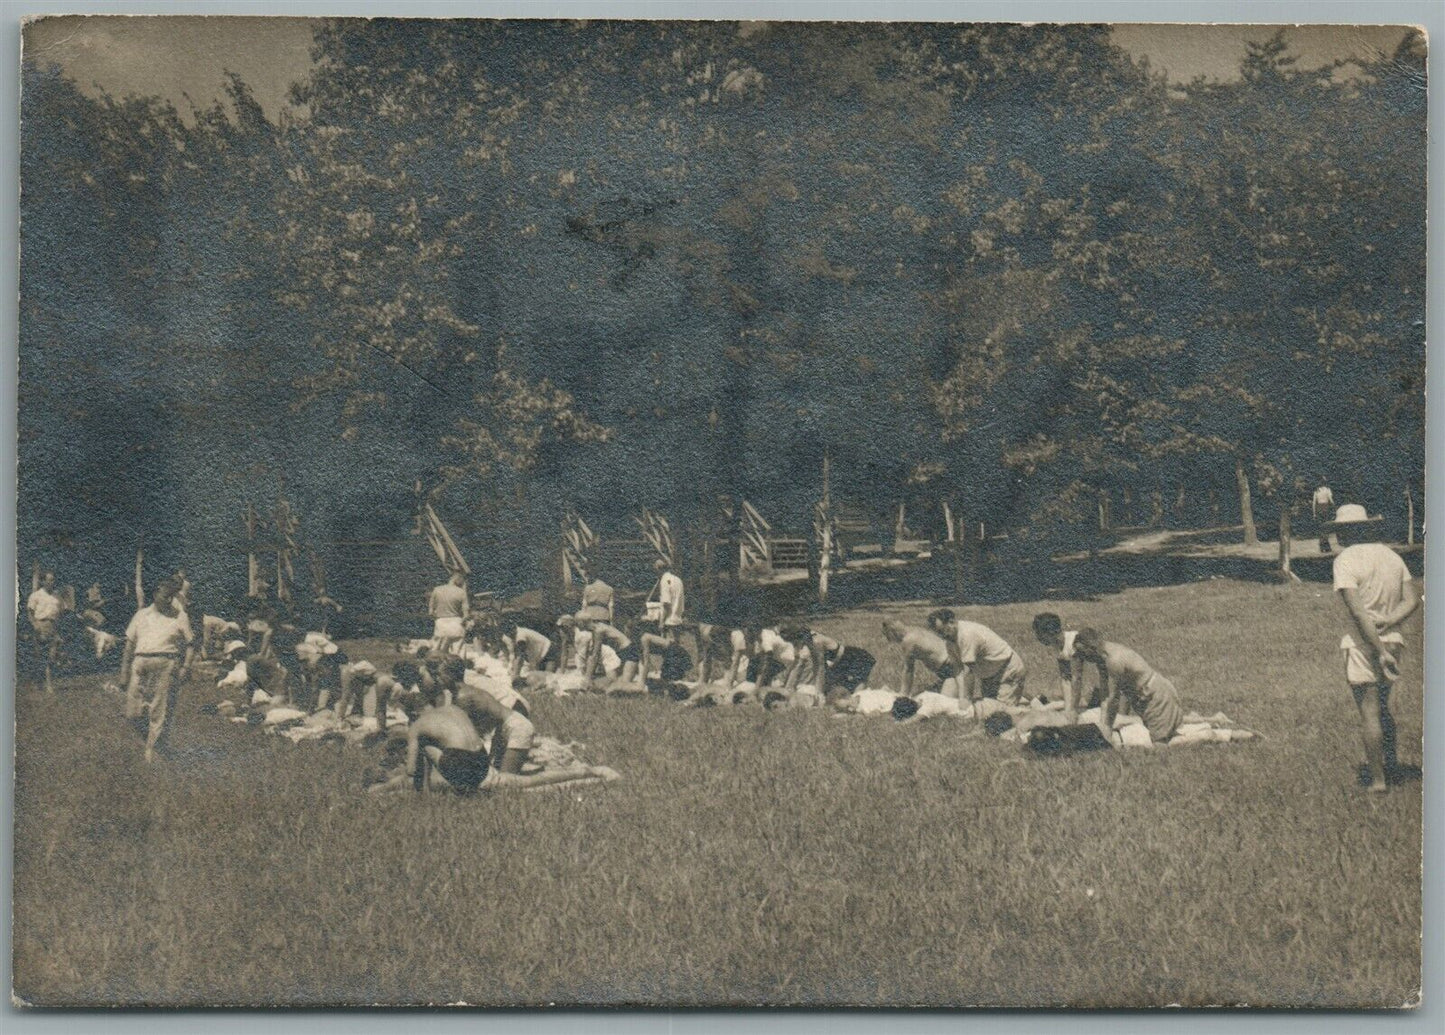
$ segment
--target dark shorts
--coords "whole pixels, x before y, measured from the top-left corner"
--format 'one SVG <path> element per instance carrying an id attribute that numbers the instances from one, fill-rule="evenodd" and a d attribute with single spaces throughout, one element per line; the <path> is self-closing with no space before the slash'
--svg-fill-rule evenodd
<path id="1" fill-rule="evenodd" d="M 624 663 L 640 663 L 640 644 L 636 641 L 632 641 L 627 646 L 616 651 L 619 660 Z"/>
<path id="2" fill-rule="evenodd" d="M 692 669 L 693 665 L 692 659 L 686 650 L 678 645 L 674 644 L 666 648 L 662 655 L 661 672 L 661 677 L 664 681 L 673 682 L 684 679 Z"/>
<path id="3" fill-rule="evenodd" d="M 537 664 L 536 668 L 559 667 L 561 658 L 561 647 L 556 639 L 550 639 L 548 650 Z"/>
<path id="4" fill-rule="evenodd" d="M 443 750 L 440 758 L 436 764 L 437 771 L 448 783 L 460 793 L 474 793 L 488 775 L 490 762 L 486 751 L 469 751 L 451 748 Z"/>
<path id="5" fill-rule="evenodd" d="M 941 681 L 957 678 L 958 672 L 955 666 L 950 661 L 939 667 L 936 674 Z"/>
<path id="6" fill-rule="evenodd" d="M 876 658 L 869 652 L 860 648 L 845 646 L 841 652 L 829 665 L 829 683 L 845 688 L 850 693 L 856 690 L 869 676 L 876 665 Z"/>

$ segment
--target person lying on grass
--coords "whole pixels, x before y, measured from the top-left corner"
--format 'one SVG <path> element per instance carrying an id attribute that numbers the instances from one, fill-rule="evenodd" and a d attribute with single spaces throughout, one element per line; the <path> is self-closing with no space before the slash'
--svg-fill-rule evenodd
<path id="1" fill-rule="evenodd" d="M 1113 726 L 1121 700 L 1127 700 L 1148 731 L 1151 743 L 1166 744 L 1175 736 L 1184 717 L 1184 711 L 1173 683 L 1153 669 L 1139 654 L 1121 644 L 1105 641 L 1097 630 L 1087 627 L 1078 631 L 1074 641 L 1075 655 L 1082 661 L 1097 667 L 1103 701 L 1100 707 L 1099 727 L 1105 736 L 1117 742 Z"/>
<path id="2" fill-rule="evenodd" d="M 577 765 L 528 775 L 501 772 L 493 766 L 481 737 L 462 708 L 445 702 L 445 691 L 439 684 L 423 690 L 424 703 L 408 727 L 405 761 L 396 772 L 369 787 L 371 794 L 384 794 L 412 790 L 450 790 L 464 796 L 486 791 L 604 782 L 620 778 L 615 770 L 602 766 Z"/>
<path id="3" fill-rule="evenodd" d="M 1325 526 L 1326 534 L 1333 529 L 1342 548 L 1332 564 L 1333 586 L 1349 619 L 1349 629 L 1340 642 L 1344 660 L 1345 676 L 1360 715 L 1366 761 L 1360 768 L 1372 793 L 1386 793 L 1390 778 L 1401 771 L 1396 754 L 1396 726 L 1388 704 L 1391 691 L 1399 677 L 1405 642 L 1402 626 L 1420 606 L 1420 597 L 1406 563 L 1371 530 L 1379 519 L 1370 519 L 1365 508 L 1355 503 L 1339 507 L 1334 521 Z"/>
<path id="4" fill-rule="evenodd" d="M 901 647 L 904 669 L 900 694 L 907 697 L 914 696 L 915 665 L 920 664 L 940 680 L 939 692 L 954 698 L 959 697 L 958 672 L 951 659 L 947 643 L 942 637 L 928 629 L 905 625 L 892 618 L 884 620 L 882 624 L 885 640 Z"/>
<path id="5" fill-rule="evenodd" d="M 866 682 L 876 665 L 876 659 L 872 653 L 854 646 L 846 646 L 840 641 L 806 627 L 790 626 L 780 631 L 799 652 L 805 651 L 812 662 L 812 681 L 819 697 L 826 701 L 836 696 L 851 694 Z"/>
<path id="6" fill-rule="evenodd" d="M 961 686 L 970 702 L 986 697 L 994 698 L 1007 705 L 1021 705 L 1027 702 L 1025 689 L 1027 670 L 1022 657 L 994 631 L 981 623 L 956 619 L 951 609 L 939 609 L 929 615 L 928 626 L 934 633 L 943 637 L 961 673 Z"/>

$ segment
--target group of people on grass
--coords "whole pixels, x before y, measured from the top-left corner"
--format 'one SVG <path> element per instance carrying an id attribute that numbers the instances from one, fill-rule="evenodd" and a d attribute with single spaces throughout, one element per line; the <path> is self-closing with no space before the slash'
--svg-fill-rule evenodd
<path id="1" fill-rule="evenodd" d="M 661 693 L 692 706 L 731 704 L 859 710 L 877 661 L 871 652 L 794 620 L 768 625 L 725 625 L 688 620 L 683 581 L 665 560 L 657 562 L 658 580 L 640 616 L 618 622 L 615 590 L 599 578 L 585 584 L 579 610 L 550 622 L 484 621 L 472 614 L 463 576 L 458 572 L 429 596 L 434 637 L 385 673 L 367 659 L 350 660 L 323 632 L 306 632 L 258 600 L 243 625 L 206 615 L 199 650 L 186 611 L 190 587 L 183 570 L 156 585 L 151 604 L 138 610 L 125 630 L 118 683 L 125 691 L 125 713 L 145 734 L 145 759 L 151 761 L 167 740 L 176 696 L 198 657 L 218 646 L 225 672 L 219 683 L 242 690 L 242 706 L 289 706 L 304 714 L 327 713 L 340 722 L 405 725 L 406 755 L 372 784 L 373 792 L 445 786 L 464 792 L 615 779 L 614 771 L 580 765 L 524 776 L 521 769 L 536 735 L 522 690 L 547 688 L 566 693 L 558 676 L 569 669 L 575 690 L 614 694 Z M 993 629 L 941 607 L 919 627 L 884 618 L 882 638 L 898 649 L 903 678 L 894 699 L 897 718 L 917 718 L 933 710 L 995 714 L 1001 708 L 1034 722 L 1043 708 L 1062 713 L 1054 722 L 1073 725 L 1086 715 L 1112 743 L 1186 743 L 1199 738 L 1172 682 L 1135 651 L 1091 628 L 1068 629 L 1054 612 L 1034 616 L 1035 638 L 1058 656 L 1059 695 L 1028 693 L 1025 659 Z M 1388 696 L 1399 675 L 1404 639 L 1401 628 L 1419 606 L 1419 595 L 1399 554 L 1369 536 L 1374 520 L 1358 505 L 1345 505 L 1330 525 L 1343 547 L 1333 563 L 1334 586 L 1348 615 L 1349 629 L 1341 641 L 1346 677 L 1362 720 L 1365 759 L 1360 770 L 1371 790 L 1383 791 L 1398 764 Z M 48 571 L 26 603 L 38 655 L 50 665 L 56 658 L 63 604 Z M 497 670 L 483 679 L 477 667 L 486 662 Z"/>

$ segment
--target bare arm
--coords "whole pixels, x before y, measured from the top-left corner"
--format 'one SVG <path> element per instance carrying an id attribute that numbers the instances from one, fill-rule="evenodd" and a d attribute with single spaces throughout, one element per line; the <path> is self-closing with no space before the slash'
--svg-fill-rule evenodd
<path id="1" fill-rule="evenodd" d="M 405 766 L 405 771 L 412 776 L 420 790 L 420 781 L 422 774 L 418 771 L 419 751 L 419 734 L 415 726 L 408 730 L 407 739 L 407 746 Z"/>
<path id="2" fill-rule="evenodd" d="M 1071 722 L 1077 719 L 1079 705 L 1082 699 L 1084 663 L 1077 658 L 1070 658 L 1071 678 L 1066 692 L 1065 713 Z"/>
<path id="3" fill-rule="evenodd" d="M 900 692 L 904 696 L 912 698 L 913 694 L 914 675 L 916 660 L 915 654 L 910 650 L 905 652 L 904 670 Z"/>
<path id="4" fill-rule="evenodd" d="M 1113 724 L 1117 715 L 1120 697 L 1120 692 L 1116 681 L 1111 680 L 1105 666 L 1099 665 L 1100 687 L 1103 692 L 1103 699 L 1100 711 L 1099 725 L 1106 737 L 1112 740 L 1113 732 Z"/>
<path id="5" fill-rule="evenodd" d="M 1400 607 L 1389 613 L 1377 623 L 1377 630 L 1382 633 L 1394 630 L 1412 616 L 1419 607 L 1421 602 L 1420 596 L 1413 580 L 1404 583 L 1403 589 L 1405 598 Z"/>

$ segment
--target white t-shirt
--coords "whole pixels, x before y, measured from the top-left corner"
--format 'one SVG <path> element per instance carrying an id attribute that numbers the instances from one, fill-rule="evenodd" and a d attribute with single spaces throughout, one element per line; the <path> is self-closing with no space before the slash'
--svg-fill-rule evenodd
<path id="1" fill-rule="evenodd" d="M 961 663 L 965 665 L 1006 662 L 1013 656 L 1013 650 L 998 634 L 986 626 L 975 622 L 960 620 L 957 624 L 957 639 Z"/>
<path id="2" fill-rule="evenodd" d="M 682 623 L 684 607 L 684 584 L 680 577 L 668 570 L 661 576 L 659 588 L 659 598 L 663 608 L 663 625 L 674 626 Z"/>
<path id="3" fill-rule="evenodd" d="M 927 691 L 918 695 L 916 699 L 919 706 L 917 717 L 924 719 L 947 716 L 956 717 L 963 715 L 963 706 L 958 699 L 949 697 L 937 692 Z"/>
<path id="4" fill-rule="evenodd" d="M 895 692 L 888 690 L 874 689 L 858 690 L 852 696 L 852 709 L 856 714 L 865 715 L 882 715 L 891 713 L 898 696 Z"/>
<path id="5" fill-rule="evenodd" d="M 173 617 L 162 614 L 153 605 L 136 612 L 126 629 L 126 639 L 134 643 L 134 654 L 180 654 L 193 643 L 193 636 L 189 621 L 184 611 L 180 611 Z"/>
<path id="6" fill-rule="evenodd" d="M 43 586 L 34 590 L 27 600 L 27 609 L 31 612 L 33 619 L 41 621 L 58 619 L 62 611 L 62 601 L 58 596 L 48 591 Z"/>
<path id="7" fill-rule="evenodd" d="M 1077 631 L 1065 631 L 1062 633 L 1063 643 L 1058 655 L 1059 662 L 1071 662 L 1074 658 L 1074 643 L 1077 636 Z"/>
<path id="8" fill-rule="evenodd" d="M 1341 551 L 1333 561 L 1333 584 L 1335 590 L 1352 589 L 1366 615 L 1377 623 L 1402 605 L 1405 598 L 1405 585 L 1411 581 L 1410 572 L 1404 561 L 1395 551 L 1381 543 L 1351 545 Z M 1401 644 L 1405 642 L 1403 634 L 1397 629 L 1381 632 L 1381 642 Z M 1358 645 L 1348 632 L 1341 640 L 1341 649 L 1349 649 Z"/>

